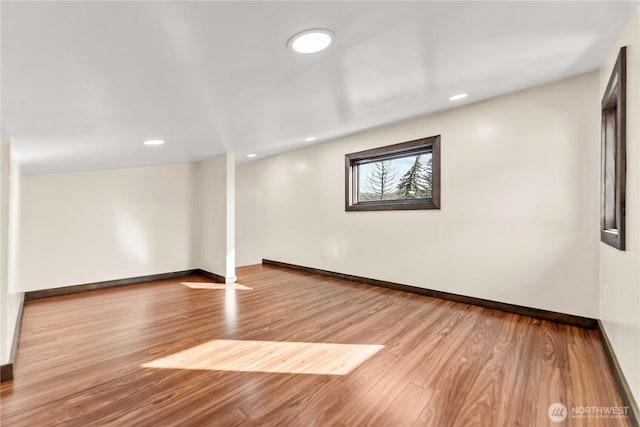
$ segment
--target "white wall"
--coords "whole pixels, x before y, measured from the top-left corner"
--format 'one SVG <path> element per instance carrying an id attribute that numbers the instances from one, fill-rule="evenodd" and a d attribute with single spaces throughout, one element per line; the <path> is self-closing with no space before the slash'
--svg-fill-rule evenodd
<path id="1" fill-rule="evenodd" d="M 230 283 L 235 281 L 235 228 L 234 224 L 235 208 L 235 157 L 231 154 L 224 154 L 195 164 L 195 172 L 194 227 L 192 237 L 194 263 L 200 268 L 224 277 L 226 282 Z"/>
<path id="2" fill-rule="evenodd" d="M 21 168 L 11 155 L 10 157 L 9 222 L 8 284 L 7 301 L 7 326 L 8 330 L 7 339 L 8 343 L 13 343 L 15 328 L 23 296 L 23 292 L 20 291 L 18 286 L 19 238 L 21 203 Z"/>
<path id="3" fill-rule="evenodd" d="M 265 254 L 265 237 L 266 203 L 265 196 L 271 193 L 261 181 L 267 172 L 266 168 L 267 164 L 264 160 L 252 163 L 240 165 L 236 170 L 236 261 L 238 266 L 256 264 L 260 263 Z"/>
<path id="4" fill-rule="evenodd" d="M 191 255 L 191 237 L 193 170 L 191 164 L 173 165 L 87 172 L 24 176 L 22 180 L 22 208 L 20 234 L 19 290 L 26 291 L 192 269 Z"/>
<path id="5" fill-rule="evenodd" d="M 237 173 L 237 231 L 238 265 L 256 264 L 264 258 L 516 304 L 597 318 L 598 272 L 598 156 L 599 120 L 598 73 L 592 73 L 334 141 L 239 166 Z M 344 155 L 348 153 L 438 134 L 442 135 L 442 210 L 428 211 L 344 212 Z"/>
<path id="6" fill-rule="evenodd" d="M 600 259 L 600 317 L 636 401 L 640 403 L 640 82 L 640 9 L 619 39 L 600 73 L 600 96 L 604 93 L 620 47 L 627 45 L 627 130 L 626 147 L 627 151 L 626 210 L 626 251 L 619 251 L 603 243 L 599 243 Z"/>
<path id="7" fill-rule="evenodd" d="M 9 181 L 10 177 L 9 144 L 9 138 L 3 134 L 0 140 L 0 348 L 0 364 L 8 363 L 10 352 L 10 347 L 8 339 L 7 310 L 8 277 L 9 229 L 8 221 L 9 215 Z"/>
<path id="8" fill-rule="evenodd" d="M 20 202 L 20 168 L 11 160 L 10 140 L 8 136 L 2 133 L 0 149 L 0 276 L 0 365 L 9 362 L 15 327 L 22 293 L 17 291 L 15 279 L 15 267 L 17 238 L 18 217 Z"/>

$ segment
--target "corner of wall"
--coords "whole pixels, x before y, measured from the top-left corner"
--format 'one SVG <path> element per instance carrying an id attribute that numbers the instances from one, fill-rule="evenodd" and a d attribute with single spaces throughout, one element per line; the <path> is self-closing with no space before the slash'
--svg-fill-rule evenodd
<path id="1" fill-rule="evenodd" d="M 2 350 L 0 357 L 0 364 L 10 363 L 16 347 L 16 327 L 21 310 L 23 293 L 17 291 L 17 255 L 19 224 L 20 192 L 20 165 L 12 158 L 10 137 L 2 130 L 0 162 L 0 197 L 1 201 L 0 216 L 0 320 L 1 337 L 0 346 Z"/>
<path id="2" fill-rule="evenodd" d="M 0 346 L 1 350 L 0 359 L 0 364 L 6 364 L 9 360 L 9 336 L 7 308 L 8 278 L 8 233 L 9 229 L 8 225 L 9 203 L 9 140 L 2 131 L 0 142 Z"/>
<path id="3" fill-rule="evenodd" d="M 235 156 L 229 153 L 225 153 L 197 163 L 194 176 L 195 198 L 193 218 L 194 241 L 192 242 L 195 267 L 225 278 L 226 283 L 235 282 Z"/>
<path id="4" fill-rule="evenodd" d="M 236 256 L 235 233 L 235 182 L 236 160 L 234 154 L 228 153 L 226 156 L 226 180 L 225 184 L 226 200 L 226 235 L 225 239 L 226 249 L 226 258 L 225 273 L 226 283 L 232 283 L 236 281 Z"/>

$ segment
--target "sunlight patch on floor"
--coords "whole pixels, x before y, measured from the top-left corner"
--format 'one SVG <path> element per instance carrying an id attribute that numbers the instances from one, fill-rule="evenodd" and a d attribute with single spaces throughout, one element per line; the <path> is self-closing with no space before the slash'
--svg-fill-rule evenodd
<path id="1" fill-rule="evenodd" d="M 227 284 L 221 283 L 197 282 L 182 282 L 182 286 L 183 285 L 192 289 L 201 289 L 224 290 L 252 290 L 252 288 L 247 286 L 236 283 L 231 283 Z"/>
<path id="2" fill-rule="evenodd" d="M 142 367 L 151 368 L 228 371 L 303 374 L 330 375 L 346 375 L 382 349 L 385 345 L 347 344 L 293 342 L 227 340 L 213 340 L 156 360 L 143 364 Z"/>

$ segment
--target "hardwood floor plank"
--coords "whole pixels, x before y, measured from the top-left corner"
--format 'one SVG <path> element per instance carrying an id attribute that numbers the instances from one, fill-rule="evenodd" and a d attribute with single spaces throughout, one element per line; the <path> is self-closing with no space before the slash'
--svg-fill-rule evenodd
<path id="1" fill-rule="evenodd" d="M 9 426 L 67 425 L 72 426 L 363 426 L 555 426 L 546 415 L 549 404 L 559 401 L 569 406 L 622 406 L 597 332 L 449 301 L 269 266 L 253 266 L 238 269 L 238 282 L 247 288 L 206 289 L 195 284 L 211 282 L 201 275 L 29 301 L 25 305 L 16 379 L 0 384 L 0 423 Z M 562 426 L 629 426 L 628 419 L 568 418 Z"/>
<path id="2" fill-rule="evenodd" d="M 409 383 L 385 410 L 382 415 L 382 418 L 389 422 L 389 425 L 400 426 L 413 426 L 433 395 L 433 392 L 413 383 Z"/>

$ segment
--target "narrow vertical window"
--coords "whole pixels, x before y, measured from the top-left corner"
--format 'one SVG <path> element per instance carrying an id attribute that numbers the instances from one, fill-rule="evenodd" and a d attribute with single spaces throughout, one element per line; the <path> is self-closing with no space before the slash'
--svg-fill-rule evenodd
<path id="1" fill-rule="evenodd" d="M 601 163 L 601 241 L 621 250 L 625 250 L 625 201 L 626 167 L 626 146 L 625 142 L 626 132 L 626 48 L 622 47 L 619 54 L 602 100 Z"/>

